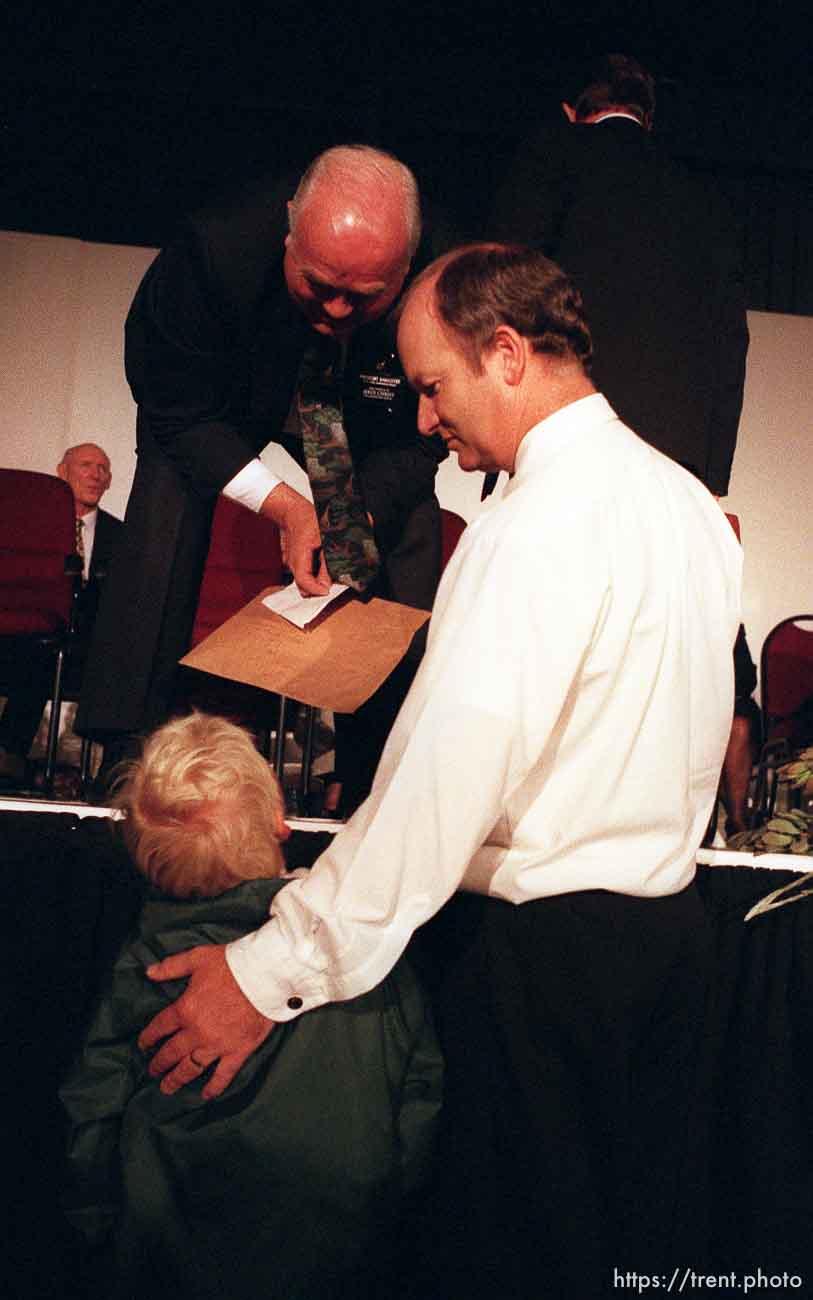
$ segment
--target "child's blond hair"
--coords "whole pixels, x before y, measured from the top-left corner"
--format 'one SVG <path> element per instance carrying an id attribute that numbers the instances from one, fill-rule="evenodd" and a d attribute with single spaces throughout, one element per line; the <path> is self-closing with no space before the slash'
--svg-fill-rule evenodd
<path id="1" fill-rule="evenodd" d="M 285 866 L 280 841 L 285 832 L 283 799 L 276 776 L 246 731 L 223 718 L 196 712 L 164 724 L 146 740 L 141 757 L 124 769 L 114 802 L 125 814 L 124 834 L 138 868 L 163 892 L 178 897 L 213 896 L 247 879 L 278 876 Z"/>

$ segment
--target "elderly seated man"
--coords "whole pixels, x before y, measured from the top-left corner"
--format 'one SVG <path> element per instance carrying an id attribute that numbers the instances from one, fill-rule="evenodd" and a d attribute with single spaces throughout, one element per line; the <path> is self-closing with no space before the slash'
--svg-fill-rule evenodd
<path id="1" fill-rule="evenodd" d="M 78 608 L 77 638 L 67 663 L 65 685 L 69 698 L 76 698 L 81 683 L 89 638 L 94 623 L 102 585 L 112 559 L 122 526 L 120 521 L 100 506 L 101 498 L 110 486 L 112 478 L 110 460 L 102 448 L 93 443 L 83 443 L 67 449 L 57 467 L 57 475 L 67 482 L 73 494 L 76 516 L 76 545 L 83 564 L 82 585 Z M 9 661 L 5 656 L 0 664 L 0 694 L 5 693 L 7 697 L 0 722 L 0 788 L 15 788 L 26 784 L 28 757 L 52 686 L 53 670 L 50 659 L 16 655 Z"/>

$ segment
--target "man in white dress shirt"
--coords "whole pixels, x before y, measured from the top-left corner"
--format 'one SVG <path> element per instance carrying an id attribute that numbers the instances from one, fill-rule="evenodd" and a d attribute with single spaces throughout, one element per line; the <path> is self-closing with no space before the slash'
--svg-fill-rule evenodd
<path id="1" fill-rule="evenodd" d="M 204 1095 L 215 1097 L 275 1022 L 369 989 L 391 968 L 414 932 L 463 890 L 432 926 L 448 961 L 438 987 L 438 1008 L 449 1064 L 447 1155 L 436 1223 L 447 1263 L 433 1250 L 431 1270 L 442 1296 L 479 1293 L 524 1297 L 611 1292 L 614 1268 L 663 1271 L 688 1228 L 691 1083 L 706 985 L 708 929 L 694 882 L 696 854 L 713 805 L 733 712 L 732 647 L 739 623 L 741 552 L 722 510 L 699 481 L 625 428 L 589 380 L 590 340 L 577 290 L 542 254 L 514 246 L 478 245 L 446 255 L 415 280 L 400 314 L 399 347 L 407 378 L 419 394 L 419 429 L 442 435 L 464 470 L 507 470 L 511 476 L 503 498 L 469 525 L 445 573 L 435 602 L 426 655 L 384 750 L 371 794 L 305 879 L 290 885 L 265 927 L 222 950 L 196 949 L 152 968 L 158 979 L 191 975 L 187 992 L 144 1031 L 142 1048 L 167 1038 L 150 1065 L 169 1093 L 218 1060 Z"/>

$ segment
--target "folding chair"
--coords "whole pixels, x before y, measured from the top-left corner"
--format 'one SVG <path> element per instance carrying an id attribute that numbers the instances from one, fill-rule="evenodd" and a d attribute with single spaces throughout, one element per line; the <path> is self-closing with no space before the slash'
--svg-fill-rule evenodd
<path id="1" fill-rule="evenodd" d="M 67 483 L 57 477 L 32 471 L 0 468 L 0 638 L 7 663 L 13 663 L 19 655 L 44 655 L 53 665 L 51 692 L 52 705 L 47 744 L 43 791 L 49 795 L 53 788 L 63 691 L 63 674 L 74 631 L 75 609 L 81 583 L 82 563 L 75 551 L 75 511 L 73 495 Z M 3 684 L 9 692 L 14 690 L 14 672 L 10 669 Z"/>
<path id="2" fill-rule="evenodd" d="M 813 614 L 798 614 L 784 619 L 774 626 L 765 639 L 761 654 L 761 679 L 763 730 L 763 746 L 760 756 L 755 797 L 755 826 L 772 817 L 776 801 L 779 767 L 792 760 L 795 752 L 812 742 L 801 734 L 798 715 L 804 706 L 813 707 Z"/>

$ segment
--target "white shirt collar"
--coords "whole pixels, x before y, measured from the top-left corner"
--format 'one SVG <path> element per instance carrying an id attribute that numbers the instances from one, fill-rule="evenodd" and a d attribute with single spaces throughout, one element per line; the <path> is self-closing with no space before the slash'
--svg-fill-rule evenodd
<path id="1" fill-rule="evenodd" d="M 555 456 L 561 446 L 577 437 L 581 437 L 603 425 L 618 421 L 618 417 L 604 395 L 596 392 L 568 404 L 534 426 L 525 434 L 518 448 L 515 465 L 515 473 L 545 463 Z"/>
<path id="2" fill-rule="evenodd" d="M 632 114 L 621 111 L 610 111 L 594 119 L 589 125 L 596 125 L 602 122 L 615 118 L 619 118 L 633 121 L 635 124 L 643 129 L 640 120 Z"/>

